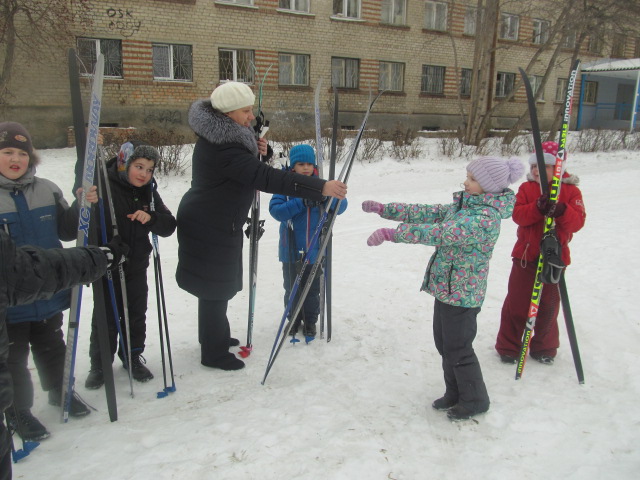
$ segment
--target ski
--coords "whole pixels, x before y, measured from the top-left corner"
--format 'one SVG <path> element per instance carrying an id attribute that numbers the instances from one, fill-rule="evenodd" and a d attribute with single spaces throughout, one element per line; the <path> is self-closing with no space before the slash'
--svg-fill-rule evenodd
<path id="1" fill-rule="evenodd" d="M 80 211 L 78 225 L 77 246 L 86 246 L 89 240 L 91 213 L 91 206 L 86 200 L 86 194 L 93 185 L 93 180 L 95 171 L 101 109 L 104 65 L 104 56 L 100 53 L 97 57 L 90 100 L 88 134 L 84 150 L 83 161 L 81 184 L 83 192 L 78 203 Z M 73 395 L 75 379 L 75 369 L 82 290 L 82 284 L 72 288 L 71 304 L 66 339 L 66 347 L 61 400 L 61 422 L 67 422 L 71 400 Z M 71 48 L 68 53 L 72 107 L 74 115 L 74 128 L 76 132 L 76 142 L 81 141 L 84 133 L 84 122 L 79 90 L 78 68 L 75 51 Z M 117 407 L 115 401 L 111 402 L 108 395 L 109 416 L 111 421 L 117 420 Z M 110 390 L 113 383 L 113 374 L 110 379 L 108 373 L 105 378 L 105 388 Z M 93 299 L 96 303 L 95 309 L 100 309 L 100 302 L 104 310 L 104 297 Z M 115 388 L 113 388 L 113 400 L 115 400 Z M 82 144 L 76 147 L 81 152 Z M 75 171 L 79 171 L 78 165 Z"/>
<path id="2" fill-rule="evenodd" d="M 323 259 L 327 244 L 342 200 L 336 200 L 332 198 L 327 201 L 325 209 L 320 218 L 309 244 L 308 252 L 313 251 L 318 243 L 322 230 L 326 228 L 326 236 L 320 247 L 316 261 L 311 268 L 308 278 L 295 305 L 293 303 L 301 283 L 301 279 L 309 265 L 309 255 L 305 254 L 301 268 L 297 275 L 286 307 L 281 320 L 268 362 L 262 382 L 263 385 L 294 323 L 293 319 L 285 326 L 287 318 L 295 319 L 301 310 L 314 278 Z M 368 120 L 372 107 L 383 92 L 380 92 L 371 100 L 358 133 L 352 143 L 349 155 L 342 169 L 339 178 L 343 183 L 347 184 L 355 158 L 356 152 Z"/>
<path id="3" fill-rule="evenodd" d="M 250 355 L 253 348 L 252 343 L 252 333 L 254 320 L 257 283 L 258 259 L 258 243 L 260 238 L 264 232 L 264 220 L 260 220 L 260 194 L 259 190 L 255 190 L 251 210 L 251 215 L 248 221 L 249 225 L 245 232 L 249 238 L 250 243 L 249 262 L 249 275 L 250 279 L 249 292 L 249 300 L 247 338 L 246 346 L 241 346 L 239 354 L 242 358 L 246 358 Z M 262 110 L 262 102 L 263 88 L 266 77 L 271 67 L 269 67 L 265 73 L 260 84 L 258 100 L 258 113 L 254 130 L 256 134 L 256 139 L 264 138 L 269 128 L 269 121 L 264 119 L 264 114 Z M 259 160 L 262 161 L 262 155 Z"/>
<path id="4" fill-rule="evenodd" d="M 327 342 L 330 342 L 332 337 L 332 237 L 330 233 L 327 245 L 325 264 L 326 268 L 325 273 L 326 295 Z M 335 178 L 335 170 L 337 159 L 337 140 L 339 129 L 339 120 L 338 122 L 339 106 L 338 89 L 334 87 L 333 123 L 332 126 L 332 137 L 330 155 L 329 175 L 327 179 L 332 180 Z"/>
<path id="5" fill-rule="evenodd" d="M 567 88 L 561 132 L 551 186 L 549 190 L 542 147 L 541 137 L 533 91 L 528 77 L 523 70 L 519 68 L 524 84 L 527 95 L 532 131 L 540 178 L 542 193 L 549 194 L 550 202 L 556 202 L 559 196 L 562 176 L 566 154 L 566 144 L 576 79 L 578 74 L 579 61 L 576 61 L 572 68 Z M 545 264 L 544 252 L 541 246 L 531 299 L 527 321 L 524 329 L 520 354 L 517 362 L 515 379 L 519 380 L 522 376 L 531 339 L 533 334 L 543 288 L 542 275 Z M 554 233 L 554 219 L 546 216 L 543 233 L 543 237 Z"/>
<path id="6" fill-rule="evenodd" d="M 322 137 L 320 105 L 320 96 L 322 81 L 321 78 L 316 85 L 314 97 L 314 113 L 315 123 L 316 145 L 316 161 L 319 178 L 324 178 L 324 149 Z M 320 338 L 323 338 L 324 334 L 325 311 L 326 301 L 326 263 L 326 258 L 319 274 L 321 275 L 319 296 L 320 300 L 318 322 L 320 326 Z"/>
<path id="7" fill-rule="evenodd" d="M 564 272 L 563 273 L 559 283 L 561 302 L 570 345 L 579 384 L 584 384 L 584 375 L 574 324 L 568 294 Z"/>

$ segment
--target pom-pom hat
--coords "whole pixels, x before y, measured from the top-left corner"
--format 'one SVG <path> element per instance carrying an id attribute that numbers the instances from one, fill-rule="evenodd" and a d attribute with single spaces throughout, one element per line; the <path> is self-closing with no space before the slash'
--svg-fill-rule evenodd
<path id="1" fill-rule="evenodd" d="M 485 193 L 500 193 L 511 184 L 518 180 L 524 174 L 524 166 L 519 159 L 514 157 L 507 159 L 496 157 L 486 156 L 472 160 L 467 167 L 467 171 L 471 173 L 475 179 L 480 185 Z"/>
<path id="2" fill-rule="evenodd" d="M 255 95 L 249 86 L 241 82 L 228 81 L 214 89 L 210 97 L 212 106 L 221 112 L 226 113 L 249 106 L 253 106 L 255 102 Z"/>
<path id="3" fill-rule="evenodd" d="M 558 150 L 558 143 L 552 141 L 542 142 L 542 147 L 545 165 L 555 165 L 556 161 L 556 157 Z M 529 158 L 529 165 L 537 165 L 537 157 L 535 151 Z"/>
<path id="4" fill-rule="evenodd" d="M 316 161 L 314 149 L 308 145 L 297 145 L 292 147 L 289 153 L 289 163 L 291 168 L 297 163 L 308 163 L 316 165 Z"/>

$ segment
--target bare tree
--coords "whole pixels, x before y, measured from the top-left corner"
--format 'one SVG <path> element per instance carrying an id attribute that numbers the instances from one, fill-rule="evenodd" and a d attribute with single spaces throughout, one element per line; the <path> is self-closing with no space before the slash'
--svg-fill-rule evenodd
<path id="1" fill-rule="evenodd" d="M 6 99 L 10 95 L 9 86 L 12 75 L 16 57 L 28 59 L 30 63 L 39 63 L 50 57 L 54 51 L 66 48 L 72 42 L 73 36 L 72 30 L 87 23 L 88 0 L 0 0 L 0 57 L 1 61 L 0 80 L 0 106 L 6 104 Z"/>

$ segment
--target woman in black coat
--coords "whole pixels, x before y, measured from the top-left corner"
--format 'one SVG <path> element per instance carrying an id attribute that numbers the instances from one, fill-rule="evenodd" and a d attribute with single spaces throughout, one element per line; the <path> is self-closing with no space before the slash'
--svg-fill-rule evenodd
<path id="1" fill-rule="evenodd" d="M 192 182 L 190 190 L 182 198 L 177 215 L 178 253 L 177 282 L 180 287 L 198 298 L 199 341 L 201 345 L 201 364 L 230 371 L 244 368 L 244 363 L 227 350 L 240 343 L 231 337 L 229 324 L 226 314 L 228 302 L 242 287 L 242 264 L 243 228 L 256 190 L 311 199 L 319 201 L 328 196 L 343 199 L 346 194 L 346 185 L 338 180 L 330 181 L 276 169 L 260 161 L 259 155 L 267 156 L 268 147 L 265 138 L 257 140 L 250 124 L 255 118 L 252 113 L 255 96 L 247 85 L 237 82 L 228 82 L 216 88 L 209 99 L 196 101 L 189 110 L 189 124 L 198 136 L 192 159 Z"/>

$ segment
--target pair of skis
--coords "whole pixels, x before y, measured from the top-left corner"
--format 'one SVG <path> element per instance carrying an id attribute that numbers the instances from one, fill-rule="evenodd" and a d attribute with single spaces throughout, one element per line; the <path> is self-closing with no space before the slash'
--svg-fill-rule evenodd
<path id="1" fill-rule="evenodd" d="M 315 262 L 312 266 L 307 280 L 295 305 L 293 304 L 301 284 L 303 276 L 310 264 L 309 255 L 305 254 L 300 270 L 297 275 L 290 294 L 289 300 L 282 317 L 267 365 L 263 379 L 261 383 L 265 383 L 268 375 L 294 323 L 293 319 L 287 323 L 288 318 L 295 319 L 301 310 L 312 283 L 321 265 L 326 253 L 326 249 L 342 200 L 330 199 L 326 202 L 326 207 L 320 218 L 309 244 L 308 252 L 314 251 L 316 246 L 321 245 Z M 339 180 L 346 184 L 349 178 L 357 150 L 365 129 L 372 107 L 383 92 L 379 92 L 370 102 L 359 130 L 353 142 L 347 159 L 339 176 Z M 321 234 L 324 229 L 326 233 L 324 240 L 320 241 Z"/>
<path id="2" fill-rule="evenodd" d="M 535 100 L 529 79 L 523 70 L 519 69 L 525 85 L 527 97 L 542 194 L 549 195 L 549 202 L 557 202 L 559 196 L 562 176 L 566 159 L 566 147 L 573 96 L 580 61 L 576 61 L 572 68 L 567 88 L 559 145 L 550 190 L 547 178 L 539 126 L 537 116 Z M 517 362 L 515 378 L 517 380 L 521 378 L 534 329 L 542 293 L 543 287 L 543 272 L 551 268 L 542 246 L 538 262 L 527 320 L 523 334 L 520 355 Z M 570 308 L 564 272 L 563 270 L 558 277 L 547 279 L 555 283 L 559 281 L 560 296 L 574 362 L 579 383 L 584 384 L 584 376 L 577 341 L 573 319 Z M 543 232 L 543 239 L 548 236 L 553 239 L 555 235 L 555 222 L 553 217 L 546 217 Z M 554 277 L 554 275 L 544 275 L 546 277 Z"/>

